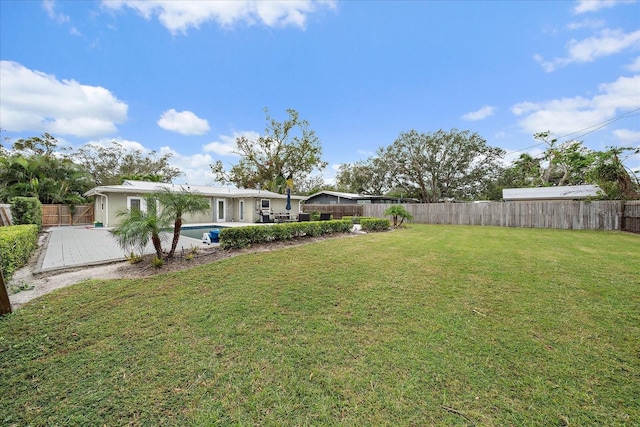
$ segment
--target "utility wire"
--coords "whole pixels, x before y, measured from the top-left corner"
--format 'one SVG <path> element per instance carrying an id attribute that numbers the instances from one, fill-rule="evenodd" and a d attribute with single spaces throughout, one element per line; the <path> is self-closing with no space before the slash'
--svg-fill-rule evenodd
<path id="1" fill-rule="evenodd" d="M 635 109 L 627 112 L 602 122 L 593 125 L 577 131 L 567 134 L 557 138 L 558 139 L 563 139 L 567 137 L 585 131 L 589 131 L 575 138 L 576 139 L 600 129 L 614 122 L 632 115 L 635 113 L 640 111 L 640 107 Z"/>
<path id="2" fill-rule="evenodd" d="M 637 108 L 602 122 L 595 124 L 574 132 L 572 132 L 555 139 L 558 140 L 563 139 L 576 134 L 586 131 L 588 131 L 572 139 L 578 139 L 584 136 L 594 132 L 605 127 L 614 122 L 630 116 L 632 116 L 636 113 L 640 112 L 640 108 Z M 508 151 L 508 154 L 516 153 L 528 150 L 547 143 L 544 141 L 528 147 L 523 148 L 518 150 Z"/>

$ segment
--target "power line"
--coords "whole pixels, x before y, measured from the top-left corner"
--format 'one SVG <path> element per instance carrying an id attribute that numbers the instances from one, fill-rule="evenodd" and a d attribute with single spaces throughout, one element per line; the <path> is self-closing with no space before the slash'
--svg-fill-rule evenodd
<path id="1" fill-rule="evenodd" d="M 632 116 L 636 113 L 640 112 L 640 108 L 637 108 L 624 113 L 607 120 L 587 127 L 580 130 L 569 133 L 560 137 L 556 138 L 556 140 L 564 139 L 570 136 L 586 131 L 588 131 L 572 139 L 578 139 L 584 136 L 597 131 L 609 125 L 610 124 L 627 117 Z M 528 150 L 547 143 L 544 141 L 528 147 L 523 148 L 518 150 L 508 151 L 508 154 L 516 153 Z"/>
<path id="2" fill-rule="evenodd" d="M 592 128 L 596 128 L 585 133 L 577 137 L 578 138 L 593 132 L 607 126 L 608 125 L 623 118 L 633 115 L 635 113 L 640 111 L 640 107 L 635 109 L 627 112 L 614 117 L 605 121 L 589 126 L 585 128 L 565 135 L 557 138 L 558 139 L 563 139 L 569 136 L 586 131 Z"/>

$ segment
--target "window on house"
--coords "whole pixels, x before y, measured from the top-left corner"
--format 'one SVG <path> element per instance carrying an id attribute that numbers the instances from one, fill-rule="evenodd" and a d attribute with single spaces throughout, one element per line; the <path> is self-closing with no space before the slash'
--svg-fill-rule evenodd
<path id="1" fill-rule="evenodd" d="M 261 208 L 262 210 L 266 210 L 270 209 L 270 200 L 268 199 L 262 199 L 261 202 Z"/>
<path id="2" fill-rule="evenodd" d="M 146 206 L 145 200 L 140 197 L 127 197 L 127 209 L 130 211 L 138 210 L 139 211 L 145 212 L 147 207 Z"/>
<path id="3" fill-rule="evenodd" d="M 131 199 L 130 202 L 130 209 L 131 211 L 138 210 L 138 212 L 141 208 L 141 200 L 139 199 Z"/>

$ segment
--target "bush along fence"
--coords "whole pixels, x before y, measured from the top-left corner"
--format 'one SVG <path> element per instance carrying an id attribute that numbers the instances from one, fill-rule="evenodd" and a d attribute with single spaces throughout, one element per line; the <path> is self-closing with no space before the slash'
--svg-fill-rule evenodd
<path id="1" fill-rule="evenodd" d="M 259 244 L 280 241 L 285 241 L 302 237 L 315 237 L 335 233 L 349 233 L 354 225 L 351 221 L 337 220 L 331 220 L 327 221 L 316 221 L 292 223 L 276 224 L 268 226 L 252 226 L 228 228 L 221 228 L 219 236 L 221 249 L 241 249 L 254 244 Z"/>
<path id="2" fill-rule="evenodd" d="M 640 215 L 635 207 L 640 202 L 636 201 L 520 201 L 516 202 L 454 203 L 420 204 L 401 204 L 412 215 L 414 223 L 458 225 L 480 225 L 529 228 L 539 228 L 635 231 L 629 228 L 632 223 L 636 225 L 635 216 Z M 385 217 L 384 212 L 388 205 L 365 204 L 363 216 L 374 217 Z"/>

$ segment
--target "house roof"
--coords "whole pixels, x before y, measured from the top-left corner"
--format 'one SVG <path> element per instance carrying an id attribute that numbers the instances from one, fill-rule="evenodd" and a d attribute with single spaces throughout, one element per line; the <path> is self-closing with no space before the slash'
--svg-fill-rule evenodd
<path id="1" fill-rule="evenodd" d="M 536 188 L 521 188 L 503 189 L 503 200 L 508 201 L 539 200 L 569 200 L 584 199 L 597 196 L 600 189 L 597 185 L 576 185 L 574 186 L 540 187 Z"/>
<path id="2" fill-rule="evenodd" d="M 232 197 L 232 198 L 245 197 L 279 199 L 285 199 L 286 195 L 263 190 L 247 189 L 241 189 L 229 187 L 216 187 L 182 184 L 158 183 L 145 181 L 125 180 L 122 185 L 98 186 L 86 192 L 84 196 L 88 197 L 113 193 L 150 193 L 159 189 L 168 188 L 175 191 L 187 191 L 197 193 L 204 196 L 225 197 Z M 304 199 L 306 197 L 291 195 L 291 199 L 298 200 Z"/>
<path id="3" fill-rule="evenodd" d="M 353 200 L 358 199 L 367 198 L 370 196 L 361 195 L 361 194 L 341 192 L 329 191 L 321 191 L 307 197 L 311 198 L 322 195 L 329 195 L 334 196 L 340 198 L 351 199 Z"/>

